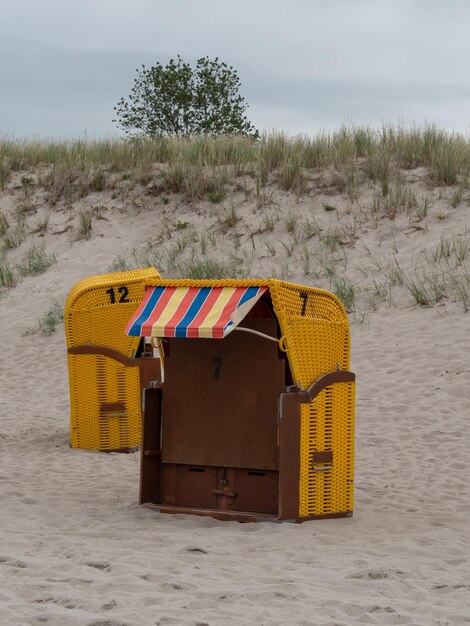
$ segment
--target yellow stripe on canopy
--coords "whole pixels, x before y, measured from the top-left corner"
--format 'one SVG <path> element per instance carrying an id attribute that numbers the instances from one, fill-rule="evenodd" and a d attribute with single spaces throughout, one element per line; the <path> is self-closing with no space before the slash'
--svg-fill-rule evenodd
<path id="1" fill-rule="evenodd" d="M 174 315 L 178 307 L 189 290 L 189 287 L 180 287 L 176 289 L 165 307 L 156 323 L 152 327 L 152 336 L 164 336 L 164 330 L 167 325 Z"/>
<path id="2" fill-rule="evenodd" d="M 213 328 L 219 319 L 224 308 L 234 293 L 237 288 L 229 288 L 225 287 L 221 292 L 214 306 L 201 324 L 199 331 L 199 338 L 213 338 Z"/>

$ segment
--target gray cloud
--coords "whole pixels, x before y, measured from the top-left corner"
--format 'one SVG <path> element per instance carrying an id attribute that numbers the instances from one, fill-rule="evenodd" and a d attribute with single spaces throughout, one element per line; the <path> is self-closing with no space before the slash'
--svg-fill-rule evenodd
<path id="1" fill-rule="evenodd" d="M 210 0 L 169 2 L 144 0 L 118 4 L 107 0 L 64 3 L 58 0 L 3 0 L 0 28 L 0 56 L 6 61 L 0 64 L 0 133 L 22 136 L 77 136 L 86 132 L 98 136 L 117 133 L 112 121 L 115 102 L 130 92 L 137 67 L 181 55 L 190 62 L 201 56 L 216 56 L 233 65 L 239 72 L 243 93 L 249 104 L 249 118 L 260 128 L 275 128 L 308 133 L 324 128 L 335 128 L 345 120 L 376 125 L 383 121 L 434 122 L 450 129 L 465 131 L 469 128 L 470 79 L 464 62 L 469 52 L 470 2 L 451 0 L 444 5 L 436 0 L 367 0 L 322 2 L 315 0 L 236 2 Z"/>

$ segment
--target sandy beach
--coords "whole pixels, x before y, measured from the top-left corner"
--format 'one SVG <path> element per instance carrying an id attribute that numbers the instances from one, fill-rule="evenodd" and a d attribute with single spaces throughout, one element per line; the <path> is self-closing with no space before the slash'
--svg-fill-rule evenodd
<path id="1" fill-rule="evenodd" d="M 374 185 L 365 182 L 354 202 L 316 177 L 301 196 L 268 183 L 263 203 L 253 184 L 251 195 L 235 184 L 218 204 L 210 200 L 188 201 L 178 194 L 155 194 L 146 184 L 129 190 L 117 182 L 113 190 L 93 191 L 84 197 L 52 203 L 36 171 L 15 173 L 0 193 L 0 207 L 13 233 L 22 201 L 24 240 L 3 253 L 12 268 L 23 266 L 30 246 L 40 246 L 55 259 L 42 273 L 21 272 L 14 287 L 1 289 L 0 358 L 0 619 L 1 625 L 110 626 L 190 625 L 195 626 L 242 626 L 457 625 L 470 624 L 470 318 L 463 300 L 451 289 L 425 306 L 418 304 L 409 285 L 430 285 L 441 242 L 469 242 L 468 196 L 452 206 L 452 188 L 426 187 L 423 167 L 408 172 L 406 182 L 418 200 L 417 207 L 392 215 L 386 207 L 374 213 Z M 123 454 L 71 449 L 69 445 L 69 395 L 65 337 L 61 323 L 52 334 L 44 334 L 37 324 L 56 302 L 62 305 L 71 287 L 81 278 L 118 269 L 126 260 L 145 267 L 145 256 L 166 277 L 176 250 L 180 264 L 208 258 L 243 268 L 248 276 L 276 276 L 297 282 L 346 291 L 352 338 L 352 370 L 357 375 L 355 505 L 353 518 L 307 522 L 242 524 L 197 517 L 161 514 L 138 506 L 139 451 Z M 464 256 L 455 272 L 468 271 L 470 256 Z M 91 215 L 91 229 L 86 233 L 79 215 Z M 335 266 L 334 279 L 324 268 Z"/>

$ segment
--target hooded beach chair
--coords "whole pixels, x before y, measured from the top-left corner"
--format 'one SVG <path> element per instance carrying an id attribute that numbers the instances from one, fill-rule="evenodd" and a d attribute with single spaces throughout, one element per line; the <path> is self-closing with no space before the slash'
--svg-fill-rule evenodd
<path id="1" fill-rule="evenodd" d="M 92 276 L 76 283 L 69 293 L 65 308 L 65 329 L 67 345 L 70 392 L 70 441 L 72 447 L 106 451 L 126 451 L 141 444 L 141 388 L 147 386 L 149 381 L 160 376 L 160 360 L 145 357 L 140 338 L 127 336 L 123 330 L 143 297 L 147 282 L 160 276 L 154 268 L 139 270 Z"/>
<path id="2" fill-rule="evenodd" d="M 127 324 L 126 331 L 130 337 L 155 336 L 164 348 L 164 376 L 144 390 L 143 434 L 140 483 L 140 503 L 167 513 L 189 513 L 243 521 L 263 519 L 296 520 L 353 515 L 354 436 L 354 401 L 355 375 L 349 371 L 350 337 L 348 320 L 344 309 L 337 297 L 326 291 L 276 280 L 165 280 L 156 278 L 149 281 L 142 301 Z"/>

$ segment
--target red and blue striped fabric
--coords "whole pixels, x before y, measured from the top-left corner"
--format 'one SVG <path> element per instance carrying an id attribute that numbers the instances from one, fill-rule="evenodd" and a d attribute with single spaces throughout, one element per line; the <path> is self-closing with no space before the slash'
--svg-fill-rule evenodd
<path id="1" fill-rule="evenodd" d="M 160 286 L 147 288 L 144 298 L 126 327 L 126 333 L 131 336 L 144 336 L 194 338 L 222 338 L 228 335 L 246 315 L 268 288 L 264 286 L 260 287 L 189 287 Z"/>

